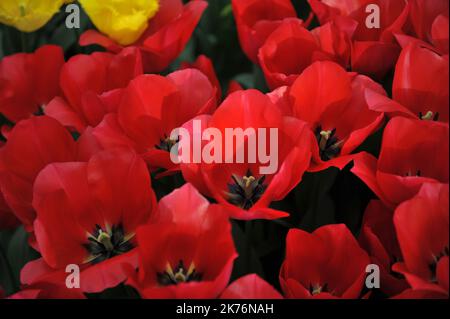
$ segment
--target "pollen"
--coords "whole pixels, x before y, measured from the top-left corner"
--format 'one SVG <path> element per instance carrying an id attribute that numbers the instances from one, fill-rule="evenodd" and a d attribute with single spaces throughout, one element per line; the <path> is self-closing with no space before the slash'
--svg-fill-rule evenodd
<path id="1" fill-rule="evenodd" d="M 342 145 L 344 142 L 344 140 L 339 140 L 336 135 L 336 129 L 328 130 L 323 130 L 320 125 L 316 130 L 316 139 L 318 143 L 320 156 L 323 161 L 327 161 L 334 158 L 338 156 L 341 150 Z"/>

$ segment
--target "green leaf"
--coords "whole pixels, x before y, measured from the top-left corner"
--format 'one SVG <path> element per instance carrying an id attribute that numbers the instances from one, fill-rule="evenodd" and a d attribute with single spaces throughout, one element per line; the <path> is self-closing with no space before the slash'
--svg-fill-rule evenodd
<path id="1" fill-rule="evenodd" d="M 0 286 L 5 292 L 7 296 L 17 291 L 19 287 L 14 277 L 13 272 L 8 260 L 7 255 L 7 247 L 10 240 L 14 233 L 13 231 L 2 231 L 0 234 Z"/>
<path id="2" fill-rule="evenodd" d="M 254 88 L 254 81 L 253 74 L 251 73 L 243 73 L 236 75 L 234 78 L 234 80 L 238 82 L 247 89 L 252 88 Z"/>
<path id="3" fill-rule="evenodd" d="M 7 258 L 10 266 L 12 270 L 13 275 L 17 284 L 20 282 L 20 271 L 28 262 L 33 260 L 39 258 L 39 254 L 33 249 L 29 246 L 28 241 L 28 235 L 23 227 L 18 227 L 12 236 L 7 247 Z"/>

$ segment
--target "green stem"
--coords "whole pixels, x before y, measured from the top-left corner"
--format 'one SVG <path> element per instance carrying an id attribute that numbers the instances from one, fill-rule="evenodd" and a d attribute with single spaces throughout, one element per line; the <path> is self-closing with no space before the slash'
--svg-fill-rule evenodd
<path id="1" fill-rule="evenodd" d="M 18 291 L 21 289 L 20 288 L 16 282 L 14 274 L 4 251 L 4 249 L 2 245 L 0 243 L 0 259 L 4 261 L 5 266 L 7 274 L 8 280 L 10 281 L 13 291 L 13 293 Z"/>

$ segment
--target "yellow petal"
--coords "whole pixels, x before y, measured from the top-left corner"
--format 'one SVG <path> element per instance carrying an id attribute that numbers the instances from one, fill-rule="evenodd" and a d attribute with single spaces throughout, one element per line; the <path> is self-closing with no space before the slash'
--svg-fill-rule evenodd
<path id="1" fill-rule="evenodd" d="M 24 32 L 32 32 L 44 26 L 59 10 L 64 3 L 69 1 L 61 0 L 0 0 L 0 23 L 12 26 Z"/>
<path id="2" fill-rule="evenodd" d="M 79 0 L 85 11 L 99 31 L 105 34 L 115 41 L 122 45 L 128 45 L 133 43 L 139 39 L 146 29 L 148 25 L 148 20 L 152 18 L 157 12 L 159 8 L 159 0 L 104 0 L 100 1 L 92 0 Z"/>

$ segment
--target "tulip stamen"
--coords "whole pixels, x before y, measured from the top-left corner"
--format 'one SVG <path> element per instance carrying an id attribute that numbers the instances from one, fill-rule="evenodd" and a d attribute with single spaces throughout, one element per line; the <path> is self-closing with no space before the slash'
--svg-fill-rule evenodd
<path id="1" fill-rule="evenodd" d="M 336 129 L 328 130 L 323 130 L 320 125 L 316 130 L 316 139 L 318 143 L 319 147 L 319 152 L 320 156 L 323 161 L 327 161 L 339 155 L 342 145 L 344 142 L 343 140 L 339 140 L 336 136 Z"/>
<path id="2" fill-rule="evenodd" d="M 124 230 L 122 225 L 111 227 L 107 226 L 105 231 L 97 224 L 92 234 L 88 233 L 88 243 L 83 245 L 91 256 L 84 261 L 87 263 L 89 262 L 95 264 L 105 260 L 124 253 L 132 249 L 133 245 L 130 241 L 134 236 L 134 234 L 125 235 Z"/>
<path id="3" fill-rule="evenodd" d="M 421 120 L 432 121 L 438 121 L 439 119 L 439 112 L 433 113 L 435 112 L 429 111 L 424 115 L 423 116 L 422 112 L 419 112 L 419 117 Z"/>
<path id="4" fill-rule="evenodd" d="M 329 292 L 328 289 L 328 284 L 324 284 L 323 286 L 319 284 L 310 285 L 310 286 L 309 290 L 312 296 L 322 293 Z"/>
<path id="5" fill-rule="evenodd" d="M 170 152 L 172 148 L 175 144 L 179 142 L 179 139 L 176 140 L 172 139 L 166 135 L 165 134 L 163 139 L 160 139 L 160 143 L 154 147 L 158 148 L 157 149 L 165 151 Z"/>
<path id="6" fill-rule="evenodd" d="M 258 178 L 254 177 L 249 170 L 246 175 L 241 177 L 235 174 L 231 176 L 233 183 L 228 184 L 228 192 L 225 192 L 226 198 L 227 196 L 229 202 L 232 204 L 247 210 L 251 208 L 262 196 L 267 187 L 264 183 L 265 179 L 264 175 Z"/>
<path id="7" fill-rule="evenodd" d="M 179 283 L 197 282 L 202 280 L 202 274 L 196 272 L 196 268 L 194 262 L 191 262 L 189 268 L 185 268 L 183 260 L 180 260 L 176 267 L 173 269 L 168 261 L 166 265 L 165 271 L 157 274 L 157 280 L 159 284 L 163 286 L 174 285 L 181 284 Z"/>

